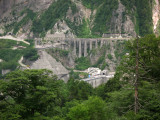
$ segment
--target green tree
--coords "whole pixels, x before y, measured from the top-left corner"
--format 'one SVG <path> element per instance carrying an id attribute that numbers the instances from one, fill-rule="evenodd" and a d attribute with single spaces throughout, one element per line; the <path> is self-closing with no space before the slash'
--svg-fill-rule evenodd
<path id="1" fill-rule="evenodd" d="M 76 99 L 79 100 L 84 100 L 88 99 L 88 97 L 92 95 L 93 91 L 93 87 L 89 84 L 83 81 L 76 80 L 72 79 L 70 79 L 67 84 L 69 92 L 71 93 L 69 93 L 70 95 L 69 96 L 70 100 Z"/>
<path id="2" fill-rule="evenodd" d="M 78 104 L 78 105 L 70 109 L 70 111 L 68 115 L 68 118 L 71 120 L 90 120 L 89 112 L 87 111 L 90 109 L 83 104 Z"/>
<path id="3" fill-rule="evenodd" d="M 71 120 L 107 120 L 112 119 L 112 117 L 109 111 L 109 109 L 107 109 L 107 105 L 106 104 L 101 98 L 97 97 L 90 97 L 89 99 L 85 101 L 80 104 L 77 105 L 70 109 L 70 111 L 67 116 L 69 116 L 67 117 Z"/>
<path id="4" fill-rule="evenodd" d="M 116 83 L 109 85 L 111 86 L 115 85 L 116 89 L 110 89 L 109 87 L 108 91 L 106 86 L 106 90 L 108 96 L 107 101 L 111 106 L 111 108 L 118 116 L 125 117 L 125 119 L 129 119 L 130 120 L 134 119 L 138 120 L 145 119 L 151 120 L 155 119 L 159 119 L 159 108 L 157 107 L 160 103 L 158 101 L 160 98 L 158 94 L 160 92 L 159 87 L 159 82 L 160 77 L 159 75 L 160 67 L 160 63 L 158 59 L 160 59 L 160 51 L 159 47 L 160 43 L 160 37 L 156 37 L 155 35 L 148 35 L 144 37 L 139 39 L 139 55 L 138 60 L 139 64 L 138 71 L 139 69 L 138 82 L 138 111 L 139 111 L 137 115 L 133 118 L 130 116 L 133 116 L 134 104 L 134 86 L 135 78 L 136 54 L 137 44 L 136 40 L 129 41 L 128 43 L 129 55 L 125 56 L 122 61 L 120 65 L 117 69 L 116 74 L 114 79 L 122 81 L 116 85 Z M 117 90 L 117 85 L 119 86 L 120 85 Z M 106 85 L 110 83 L 108 81 L 108 83 Z M 125 113 L 126 115 L 123 114 Z"/>
<path id="5" fill-rule="evenodd" d="M 48 116 L 51 115 L 50 111 L 52 111 L 52 115 L 54 115 L 55 111 L 54 107 L 56 106 L 60 106 L 64 103 L 61 102 L 66 98 L 61 97 L 66 93 L 62 89 L 62 83 L 61 81 L 57 81 L 57 77 L 55 76 L 51 76 L 51 72 L 47 70 L 27 70 L 23 71 L 17 71 L 13 72 L 6 76 L 4 80 L 0 80 L 0 93 L 1 93 L 0 97 L 1 101 L 0 105 L 2 109 L 0 111 L 0 119 L 14 119 L 19 118 L 24 119 L 31 118 L 34 116 L 39 115 L 44 116 L 48 114 Z M 63 95 L 60 93 L 63 91 Z"/>

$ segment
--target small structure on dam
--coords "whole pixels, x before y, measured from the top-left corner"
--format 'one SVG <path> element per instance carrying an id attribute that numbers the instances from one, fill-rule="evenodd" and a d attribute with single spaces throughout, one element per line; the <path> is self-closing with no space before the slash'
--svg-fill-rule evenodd
<path id="1" fill-rule="evenodd" d="M 95 68 L 91 67 L 90 69 L 89 67 L 87 73 L 89 74 L 88 78 L 84 79 L 81 79 L 84 81 L 92 85 L 94 88 L 97 87 L 102 84 L 107 82 L 109 79 L 114 77 L 115 72 L 110 72 L 110 74 L 107 70 L 103 70 L 103 71 L 98 68 Z"/>

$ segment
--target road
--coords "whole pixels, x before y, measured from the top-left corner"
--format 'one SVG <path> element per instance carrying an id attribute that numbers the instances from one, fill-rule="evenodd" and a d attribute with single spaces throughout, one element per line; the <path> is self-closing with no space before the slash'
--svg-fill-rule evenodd
<path id="1" fill-rule="evenodd" d="M 9 36 L 1 36 L 0 39 L 8 39 L 16 41 L 19 41 L 29 45 L 31 44 L 23 39 L 17 38 L 16 38 L 12 36 L 8 35 Z"/>
<path id="2" fill-rule="evenodd" d="M 27 69 L 30 69 L 28 66 L 22 63 L 23 59 L 23 55 L 20 60 L 18 62 L 21 66 Z"/>

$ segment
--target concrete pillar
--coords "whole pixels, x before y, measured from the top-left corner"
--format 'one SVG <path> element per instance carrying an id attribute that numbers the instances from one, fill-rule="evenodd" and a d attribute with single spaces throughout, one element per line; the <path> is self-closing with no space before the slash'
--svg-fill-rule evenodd
<path id="1" fill-rule="evenodd" d="M 90 40 L 90 50 L 92 50 L 92 40 Z"/>
<path id="2" fill-rule="evenodd" d="M 105 44 L 107 45 L 105 46 L 108 46 L 109 42 L 107 40 Z"/>
<path id="3" fill-rule="evenodd" d="M 103 43 L 103 45 L 106 45 L 106 40 L 104 40 Z"/>
<path id="4" fill-rule="evenodd" d="M 79 58 L 82 57 L 82 51 L 81 40 L 79 40 Z"/>
<path id="5" fill-rule="evenodd" d="M 76 56 L 76 40 L 74 40 L 74 46 L 73 55 Z"/>
<path id="6" fill-rule="evenodd" d="M 103 40 L 100 40 L 100 47 L 104 46 L 103 45 Z"/>
<path id="7" fill-rule="evenodd" d="M 87 41 L 85 39 L 84 43 L 85 41 L 84 46 L 84 56 L 85 58 L 88 54 L 87 53 Z"/>
<path id="8" fill-rule="evenodd" d="M 98 47 L 98 42 L 96 38 L 95 44 L 96 50 Z"/>

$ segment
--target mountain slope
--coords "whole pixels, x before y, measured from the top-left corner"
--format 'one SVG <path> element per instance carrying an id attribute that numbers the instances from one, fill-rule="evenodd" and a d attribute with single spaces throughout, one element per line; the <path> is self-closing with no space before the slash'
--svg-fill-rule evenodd
<path id="1" fill-rule="evenodd" d="M 88 0 L 35 0 L 37 1 L 29 0 L 30 1 L 10 0 L 6 1 L 2 0 L 0 2 L 0 12 L 1 10 L 0 19 L 1 17 L 0 24 L 0 34 L 7 34 L 10 32 L 17 36 L 20 36 L 24 38 L 33 37 L 41 37 L 50 36 L 55 37 L 57 33 L 60 33 L 60 36 L 79 37 L 87 38 L 88 37 L 101 37 L 110 34 L 125 34 L 135 37 L 137 34 L 141 36 L 152 33 L 158 31 L 159 11 L 159 0 L 130 0 L 132 1 L 126 0 L 96 0 L 92 1 Z"/>

